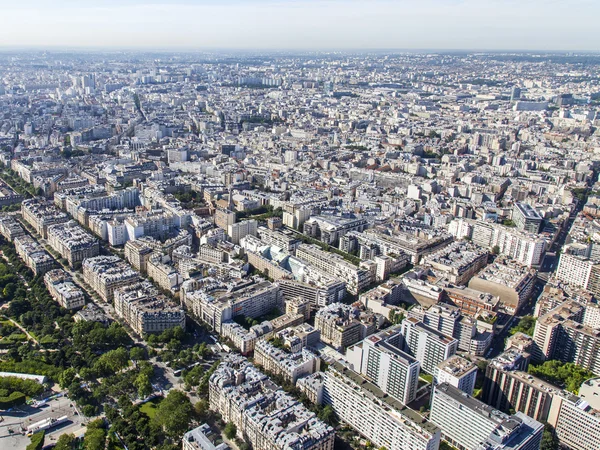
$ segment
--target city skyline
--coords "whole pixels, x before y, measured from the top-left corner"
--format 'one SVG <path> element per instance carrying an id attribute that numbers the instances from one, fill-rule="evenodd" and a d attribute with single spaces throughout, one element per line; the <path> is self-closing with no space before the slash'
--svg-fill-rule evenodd
<path id="1" fill-rule="evenodd" d="M 397 49 L 555 51 L 598 51 L 599 33 L 593 22 L 600 13 L 600 4 L 586 0 L 570 2 L 513 1 L 427 0 L 420 2 L 377 0 L 367 2 L 332 0 L 317 2 L 313 0 L 261 0 L 193 1 L 179 0 L 173 5 L 160 0 L 103 1 L 100 5 L 82 5 L 71 0 L 64 0 L 47 4 L 38 0 L 22 6 L 2 1 L 4 21 L 0 34 L 0 48 L 81 48 L 183 50 L 201 49 L 326 50 Z"/>

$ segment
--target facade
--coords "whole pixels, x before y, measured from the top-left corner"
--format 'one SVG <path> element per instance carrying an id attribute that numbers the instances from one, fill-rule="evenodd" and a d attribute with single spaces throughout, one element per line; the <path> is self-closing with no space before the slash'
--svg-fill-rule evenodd
<path id="1" fill-rule="evenodd" d="M 245 358 L 232 356 L 229 360 L 222 363 L 212 375 L 209 382 L 209 403 L 212 410 L 220 414 L 224 421 L 235 423 L 237 430 L 237 435 L 251 444 L 254 450 L 333 450 L 335 434 L 333 429 L 322 422 L 301 404 L 286 393 L 277 385 L 270 381 L 267 376 L 249 363 Z"/>
<path id="2" fill-rule="evenodd" d="M 339 255 L 326 252 L 314 245 L 301 244 L 296 251 L 296 257 L 305 261 L 335 278 L 345 281 L 347 285 L 347 289 L 350 293 L 355 295 L 370 285 L 373 280 L 372 274 L 370 272 L 360 268 L 345 260 Z"/>
<path id="3" fill-rule="evenodd" d="M 517 450 L 539 450 L 543 431 L 543 425 L 519 412 L 511 417 L 477 400 L 449 384 L 445 383 L 436 386 L 434 390 L 431 409 L 430 420 L 442 429 L 442 438 L 460 450 L 499 450 L 504 449 Z"/>
<path id="4" fill-rule="evenodd" d="M 74 284 L 70 276 L 63 269 L 57 269 L 47 272 L 44 276 L 44 282 L 51 296 L 59 303 L 61 307 L 68 309 L 77 309 L 82 308 L 85 304 L 85 300 L 84 293 L 78 286 Z"/>
<path id="5" fill-rule="evenodd" d="M 123 286 L 116 288 L 114 292 L 114 302 L 115 310 L 118 316 L 125 320 L 137 334 L 141 336 L 153 333 L 160 333 L 167 329 L 173 328 L 178 326 L 185 329 L 186 320 L 184 312 L 182 308 L 171 303 L 165 296 L 159 295 L 158 291 L 151 283 L 144 281 Z"/>
<path id="6" fill-rule="evenodd" d="M 256 342 L 254 353 L 254 363 L 262 367 L 269 372 L 282 376 L 288 382 L 295 385 L 298 379 L 312 374 L 319 371 L 320 363 L 320 358 L 309 350 L 303 349 L 295 353 L 288 350 L 276 347 L 268 340 L 263 339 Z"/>
<path id="7" fill-rule="evenodd" d="M 512 212 L 512 219 L 518 229 L 536 234 L 539 232 L 543 222 L 543 219 L 537 211 L 529 204 L 517 202 L 514 206 Z"/>
<path id="8" fill-rule="evenodd" d="M 355 372 L 337 362 L 333 362 L 324 374 L 324 380 L 322 388 L 322 395 L 323 403 L 332 407 L 340 419 L 347 423 L 377 447 L 384 447 L 388 449 L 438 450 L 440 443 L 440 431 L 438 427 L 390 396 L 386 396 L 379 388 Z"/>
<path id="9" fill-rule="evenodd" d="M 486 369 L 482 399 L 491 406 L 504 412 L 509 412 L 510 410 L 519 411 L 536 420 L 542 422 L 547 422 L 554 395 L 559 392 L 557 388 L 531 375 L 526 372 L 527 362 L 521 353 L 509 350 L 491 361 Z"/>
<path id="10" fill-rule="evenodd" d="M 99 243 L 97 239 L 88 233 L 74 221 L 70 221 L 65 223 L 48 226 L 47 231 L 47 236 L 48 242 L 52 248 L 68 261 L 69 265 L 72 267 L 77 263 L 81 263 L 86 259 L 98 256 L 99 252 Z"/>
<path id="11" fill-rule="evenodd" d="M 132 269 L 128 264 L 116 256 L 100 256 L 86 259 L 83 264 L 83 273 L 85 282 L 106 302 L 112 302 L 115 289 L 122 286 L 126 286 L 134 283 L 139 280 L 139 274 Z"/>
<path id="12" fill-rule="evenodd" d="M 374 384 L 383 391 L 404 404 L 408 404 L 416 398 L 420 368 L 419 362 L 410 355 L 402 351 L 402 344 L 404 339 L 400 331 L 400 327 L 396 326 L 368 337 L 347 350 L 346 357 L 352 368 Z"/>
<path id="13" fill-rule="evenodd" d="M 455 354 L 458 348 L 458 341 L 439 332 L 427 326 L 413 318 L 407 318 L 402 323 L 401 330 L 404 337 L 404 349 L 420 362 L 422 370 L 430 374 L 434 374 L 438 365 L 443 361 Z"/>
<path id="14" fill-rule="evenodd" d="M 17 254 L 33 272 L 36 275 L 42 275 L 56 267 L 56 262 L 52 256 L 46 252 L 40 244 L 28 235 L 22 235 L 14 239 L 15 250 Z"/>
<path id="15" fill-rule="evenodd" d="M 462 391 L 472 396 L 477 376 L 477 366 L 471 362 L 460 356 L 455 355 L 438 364 L 434 377 L 434 384 L 438 384 L 447 383 Z"/>
<path id="16" fill-rule="evenodd" d="M 474 289 L 492 294 L 499 297 L 502 307 L 510 313 L 515 313 L 531 298 L 537 278 L 537 274 L 535 270 L 526 268 L 515 262 L 508 260 L 500 260 L 499 258 L 474 277 L 469 281 L 469 287 Z"/>

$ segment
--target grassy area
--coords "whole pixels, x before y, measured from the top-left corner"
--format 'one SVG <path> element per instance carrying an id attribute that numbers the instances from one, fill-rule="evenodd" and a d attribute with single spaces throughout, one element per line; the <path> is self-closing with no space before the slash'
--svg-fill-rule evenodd
<path id="1" fill-rule="evenodd" d="M 433 381 L 433 376 L 425 373 L 421 373 L 420 376 L 420 378 L 426 381 L 431 384 Z"/>
<path id="2" fill-rule="evenodd" d="M 145 403 L 140 407 L 140 411 L 145 414 L 151 419 L 153 419 L 157 412 L 157 408 L 159 404 L 162 400 L 162 398 L 155 398 Z"/>

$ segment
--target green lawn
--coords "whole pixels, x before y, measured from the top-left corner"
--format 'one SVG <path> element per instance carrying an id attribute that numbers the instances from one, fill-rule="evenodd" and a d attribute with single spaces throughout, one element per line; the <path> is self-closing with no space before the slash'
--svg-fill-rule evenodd
<path id="1" fill-rule="evenodd" d="M 420 378 L 431 384 L 433 381 L 433 376 L 428 374 L 422 373 L 420 374 Z"/>
<path id="2" fill-rule="evenodd" d="M 162 401 L 162 398 L 156 398 L 152 400 L 145 403 L 140 407 L 140 411 L 145 414 L 151 419 L 156 415 L 157 409 L 158 404 Z"/>

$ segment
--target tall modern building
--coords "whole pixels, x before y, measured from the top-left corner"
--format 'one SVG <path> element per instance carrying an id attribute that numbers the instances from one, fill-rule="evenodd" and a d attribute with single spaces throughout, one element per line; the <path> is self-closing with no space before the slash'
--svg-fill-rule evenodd
<path id="1" fill-rule="evenodd" d="M 527 358 L 520 352 L 515 349 L 509 349 L 501 355 L 491 360 L 486 369 L 482 400 L 489 405 L 506 413 L 512 410 L 521 412 L 541 422 L 546 422 L 551 408 L 553 396 L 558 392 L 557 388 L 531 375 L 526 372 Z"/>
<path id="2" fill-rule="evenodd" d="M 404 349 L 408 351 L 411 355 L 419 361 L 423 370 L 430 374 L 434 374 L 437 366 L 443 361 L 455 354 L 458 348 L 458 341 L 439 332 L 427 326 L 413 318 L 408 318 L 402 322 L 402 334 L 404 337 Z"/>
<path id="3" fill-rule="evenodd" d="M 472 395 L 475 386 L 477 375 L 477 366 L 473 363 L 458 355 L 455 355 L 442 362 L 437 366 L 434 378 L 435 384 L 447 383 L 470 395 Z"/>
<path id="4" fill-rule="evenodd" d="M 360 373 L 386 393 L 405 404 L 409 403 L 415 399 L 418 386 L 419 370 L 419 362 L 414 358 L 401 350 L 404 339 L 399 325 L 368 337 L 361 342 L 348 349 L 345 357 L 351 364 L 354 370 Z"/>
<path id="5" fill-rule="evenodd" d="M 444 383 L 434 387 L 430 419 L 435 424 L 441 429 L 443 439 L 460 450 L 539 450 L 542 438 L 543 428 L 542 424 L 519 412 L 513 416 L 509 416 L 491 407 L 448 384 Z"/>
<path id="6" fill-rule="evenodd" d="M 515 203 L 512 214 L 512 219 L 518 229 L 526 231 L 535 234 L 539 233 L 543 220 L 539 213 L 530 205 L 526 203 Z"/>
<path id="7" fill-rule="evenodd" d="M 323 404 L 332 406 L 339 418 L 350 425 L 377 447 L 384 447 L 391 450 L 438 450 L 440 442 L 440 432 L 439 428 L 389 395 L 384 394 L 382 390 L 352 370 L 334 361 L 325 373 L 322 388 Z"/>

